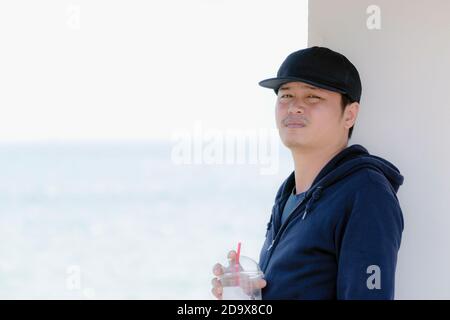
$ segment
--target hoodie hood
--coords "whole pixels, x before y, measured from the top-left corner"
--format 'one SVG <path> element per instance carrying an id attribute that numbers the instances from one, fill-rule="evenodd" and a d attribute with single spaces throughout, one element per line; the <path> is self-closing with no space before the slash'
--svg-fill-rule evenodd
<path id="1" fill-rule="evenodd" d="M 403 183 L 404 179 L 397 167 L 385 159 L 372 155 L 361 145 L 355 144 L 344 149 L 330 160 L 319 173 L 308 190 L 305 196 L 305 201 L 307 201 L 306 210 L 303 219 L 310 210 L 314 202 L 319 199 L 322 190 L 351 174 L 362 169 L 370 168 L 384 175 L 389 183 L 394 193 L 397 193 L 399 188 Z M 279 203 L 286 200 L 295 185 L 295 170 L 284 182 L 275 199 L 275 203 Z"/>

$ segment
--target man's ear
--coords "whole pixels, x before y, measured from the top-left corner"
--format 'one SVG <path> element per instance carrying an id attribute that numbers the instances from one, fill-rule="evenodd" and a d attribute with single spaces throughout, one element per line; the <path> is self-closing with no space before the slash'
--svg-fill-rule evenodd
<path id="1" fill-rule="evenodd" d="M 354 102 L 346 106 L 344 113 L 344 118 L 345 126 L 348 130 L 349 129 L 353 126 L 356 121 L 359 110 L 359 106 L 360 106 L 358 102 Z"/>

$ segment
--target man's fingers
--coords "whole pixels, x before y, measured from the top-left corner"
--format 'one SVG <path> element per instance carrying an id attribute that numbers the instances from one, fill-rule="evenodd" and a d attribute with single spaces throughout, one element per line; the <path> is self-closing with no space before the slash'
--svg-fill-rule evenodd
<path id="1" fill-rule="evenodd" d="M 214 265 L 213 269 L 213 273 L 215 276 L 219 276 L 223 274 L 224 273 L 222 265 L 220 263 L 216 263 L 218 264 Z"/>
<path id="2" fill-rule="evenodd" d="M 266 280 L 262 279 L 259 279 L 257 282 L 257 288 L 264 288 L 267 284 Z"/>
<path id="3" fill-rule="evenodd" d="M 228 255 L 228 260 L 230 260 L 234 261 L 236 258 L 236 252 L 233 250 L 229 252 Z"/>
<path id="4" fill-rule="evenodd" d="M 222 287 L 222 284 L 219 279 L 215 278 L 213 278 L 211 282 L 213 287 Z"/>
<path id="5" fill-rule="evenodd" d="M 256 290 L 258 290 L 264 288 L 267 284 L 265 280 L 263 279 L 259 279 L 255 281 L 244 281 L 241 283 L 241 287 L 246 294 L 249 295 Z"/>
<path id="6" fill-rule="evenodd" d="M 213 287 L 211 291 L 212 293 L 217 299 L 222 300 L 222 296 L 223 290 L 222 292 L 222 287 Z"/>
<path id="7" fill-rule="evenodd" d="M 213 267 L 213 273 L 215 276 L 219 276 L 223 274 L 224 272 L 224 268 L 220 263 L 216 263 Z M 227 256 L 227 258 L 230 264 L 233 264 L 236 258 L 236 253 L 234 250 L 230 250 Z"/>

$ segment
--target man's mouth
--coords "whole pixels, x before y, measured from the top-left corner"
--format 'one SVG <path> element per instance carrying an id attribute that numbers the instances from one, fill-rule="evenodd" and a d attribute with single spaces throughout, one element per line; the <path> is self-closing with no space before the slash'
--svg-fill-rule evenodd
<path id="1" fill-rule="evenodd" d="M 301 119 L 296 119 L 288 118 L 283 121 L 284 126 L 288 128 L 302 128 L 306 126 L 306 122 L 305 121 Z"/>
<path id="2" fill-rule="evenodd" d="M 291 128 L 301 128 L 305 127 L 305 125 L 297 123 L 298 124 L 287 124 L 286 127 Z"/>

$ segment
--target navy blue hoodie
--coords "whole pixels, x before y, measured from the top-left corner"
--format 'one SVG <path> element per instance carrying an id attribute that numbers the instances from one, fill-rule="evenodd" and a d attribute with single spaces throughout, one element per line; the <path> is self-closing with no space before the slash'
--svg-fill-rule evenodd
<path id="1" fill-rule="evenodd" d="M 299 205 L 281 226 L 281 216 L 284 206 L 295 184 L 294 172 L 285 180 L 278 191 L 267 228 L 266 239 L 261 251 L 259 263 L 268 285 L 262 290 L 262 299 L 394 299 L 394 291 L 396 263 L 404 224 L 402 213 L 396 194 L 403 181 L 403 177 L 395 166 L 382 158 L 371 155 L 362 145 L 353 145 L 344 149 L 327 163 L 317 176 L 306 194 L 304 201 Z"/>

